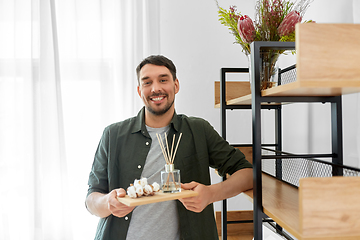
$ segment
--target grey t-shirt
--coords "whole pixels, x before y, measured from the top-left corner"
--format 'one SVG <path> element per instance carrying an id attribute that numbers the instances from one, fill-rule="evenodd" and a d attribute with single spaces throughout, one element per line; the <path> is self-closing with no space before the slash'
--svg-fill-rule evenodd
<path id="1" fill-rule="evenodd" d="M 152 239 L 180 240 L 180 232 L 178 214 L 175 200 L 172 201 L 168 201 L 138 206 L 133 210 L 133 212 L 127 235 L 127 240 Z M 143 169 L 142 176 L 147 178 L 149 184 L 156 182 L 160 184 L 161 178 L 160 174 L 166 163 L 163 155 L 156 135 L 157 133 L 161 135 L 164 144 L 166 147 L 165 136 L 165 131 L 168 135 L 169 126 L 161 128 L 153 128 L 146 126 L 149 133 L 152 139 L 152 143 Z"/>

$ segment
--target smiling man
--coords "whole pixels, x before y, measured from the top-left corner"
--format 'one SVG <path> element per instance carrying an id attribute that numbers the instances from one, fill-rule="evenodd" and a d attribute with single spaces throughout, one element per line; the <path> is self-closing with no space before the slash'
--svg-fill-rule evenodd
<path id="1" fill-rule="evenodd" d="M 179 91 L 179 81 L 176 76 L 176 68 L 172 61 L 162 55 L 150 56 L 142 61 L 136 69 L 138 80 L 137 91 L 144 104 L 137 116 L 111 125 L 106 127 L 97 149 L 88 182 L 89 186 L 86 201 L 87 210 L 100 218 L 95 240 L 119 240 L 157 239 L 176 240 L 183 239 L 196 240 L 201 239 L 214 240 L 218 238 L 214 216 L 213 202 L 232 197 L 244 191 L 252 188 L 252 166 L 241 152 L 228 144 L 214 129 L 206 120 L 199 118 L 176 113 L 174 105 L 175 96 Z M 164 169 L 165 161 L 159 144 L 156 135 L 160 134 L 164 139 L 165 133 L 169 136 L 183 134 L 174 162 L 176 168 L 181 170 L 182 189 L 190 189 L 199 193 L 196 197 L 187 198 L 133 207 L 129 207 L 121 203 L 116 198 L 126 196 L 126 188 L 136 179 L 146 177 L 150 183 L 155 182 L 160 182 L 160 172 Z M 209 167 L 216 168 L 221 175 L 230 174 L 228 180 L 215 184 L 211 184 Z"/>
<path id="2" fill-rule="evenodd" d="M 161 66 L 153 64 L 148 63 L 141 67 L 139 66 L 137 71 L 138 73 L 139 84 L 137 88 L 138 93 L 144 103 L 145 107 L 145 122 L 147 126 L 154 127 L 162 126 L 167 123 L 168 124 L 173 116 L 174 112 L 174 108 L 175 94 L 177 94 L 179 90 L 179 82 L 177 78 L 174 79 L 174 76 L 169 69 L 165 66 Z"/>

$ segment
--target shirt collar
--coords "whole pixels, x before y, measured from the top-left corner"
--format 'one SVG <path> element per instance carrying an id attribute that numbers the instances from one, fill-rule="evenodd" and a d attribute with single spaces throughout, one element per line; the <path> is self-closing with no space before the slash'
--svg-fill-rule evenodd
<path id="1" fill-rule="evenodd" d="M 132 131 L 130 132 L 135 133 L 141 131 L 143 132 L 146 131 L 145 122 L 145 107 L 143 107 L 138 113 L 136 118 L 135 119 L 135 123 L 132 128 Z"/>
<path id="2" fill-rule="evenodd" d="M 170 123 L 170 124 L 175 130 L 176 131 L 178 132 L 179 130 L 179 123 L 178 114 L 177 116 L 176 111 L 174 111 L 174 114 L 172 119 Z"/>
<path id="3" fill-rule="evenodd" d="M 143 132 L 147 132 L 145 124 L 145 107 L 143 107 L 138 113 L 137 117 L 135 119 L 135 123 L 132 128 L 132 133 L 139 132 L 139 131 Z M 171 127 L 172 127 L 176 130 L 174 131 L 178 131 L 179 127 L 179 122 L 178 117 L 175 111 L 172 119 L 170 123 Z"/>

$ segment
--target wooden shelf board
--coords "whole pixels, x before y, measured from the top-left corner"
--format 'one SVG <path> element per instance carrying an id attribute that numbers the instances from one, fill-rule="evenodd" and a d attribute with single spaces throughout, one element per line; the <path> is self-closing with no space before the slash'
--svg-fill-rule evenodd
<path id="1" fill-rule="evenodd" d="M 262 96 L 319 96 L 339 96 L 344 94 L 348 94 L 360 92 L 360 81 L 348 81 L 336 82 L 332 81 L 326 82 L 299 82 L 294 82 L 279 86 L 268 89 L 262 91 Z M 251 101 L 252 97 L 250 94 L 244 96 L 236 97 L 227 100 L 227 105 L 251 105 Z M 262 103 L 262 105 L 277 105 L 280 103 Z M 215 104 L 215 108 L 220 108 L 220 104 Z"/>
<path id="2" fill-rule="evenodd" d="M 300 82 L 296 81 L 294 82 L 268 89 L 262 91 L 262 96 L 337 96 L 345 94 L 355 93 L 360 92 L 360 81 L 316 81 L 318 82 L 312 81 L 304 81 Z"/>
<path id="3" fill-rule="evenodd" d="M 251 101 L 252 97 L 251 94 L 250 94 L 243 96 L 228 100 L 227 103 L 227 105 L 251 105 Z M 279 103 L 262 103 L 262 105 L 279 105 Z M 215 107 L 216 108 L 220 108 L 220 104 L 216 104 Z"/>
<path id="4" fill-rule="evenodd" d="M 359 239 L 360 235 L 360 229 L 355 226 L 360 226 L 360 222 L 359 218 L 360 208 L 357 202 L 360 195 L 359 191 L 353 191 L 353 189 L 358 189 L 360 185 L 360 177 L 346 177 L 308 178 L 300 179 L 300 189 L 294 187 L 267 174 L 263 173 L 262 178 L 263 212 L 296 238 L 306 240 L 352 240 Z M 252 201 L 254 192 L 250 190 L 243 193 Z"/>
<path id="5" fill-rule="evenodd" d="M 357 60 L 360 53 L 360 24 L 332 24 L 319 23 L 315 24 L 296 24 L 296 34 L 295 41 L 297 54 L 296 55 L 297 81 L 304 82 L 316 82 L 326 88 L 329 88 L 328 84 L 332 84 L 335 82 L 341 87 L 353 87 L 347 83 L 353 82 L 359 84 L 360 80 L 360 71 L 359 64 Z"/>
<path id="6" fill-rule="evenodd" d="M 295 237 L 301 239 L 300 233 L 299 216 L 299 208 L 298 189 L 294 187 L 275 178 L 263 173 L 262 176 L 262 181 L 263 189 L 262 187 L 263 201 L 263 210 L 266 215 L 270 217 L 282 227 Z M 243 193 L 250 198 L 252 202 L 253 196 L 253 192 L 254 191 L 250 190 Z"/>
<path id="7" fill-rule="evenodd" d="M 360 193 L 360 176 L 344 177 L 337 176 L 336 177 L 308 178 L 304 178 L 300 179 L 299 196 L 299 224 L 302 231 L 303 239 L 360 239 L 360 207 L 359 203 Z"/>
<path id="8" fill-rule="evenodd" d="M 226 84 L 226 101 L 243 96 L 248 95 L 251 93 L 250 86 L 250 82 L 248 81 L 227 81 Z M 217 106 L 220 107 L 220 81 L 215 81 L 214 85 L 215 95 L 215 105 L 219 105 Z"/>
<path id="9" fill-rule="evenodd" d="M 238 236 L 249 235 L 253 236 L 253 223 L 248 222 L 250 223 L 236 223 L 228 224 L 227 227 L 227 232 L 228 240 L 229 240 L 229 236 Z M 227 211 L 227 221 L 236 221 L 253 220 L 253 212 L 252 210 L 246 211 L 248 210 L 242 210 L 240 211 Z M 215 217 L 218 234 L 221 235 L 222 233 L 221 211 L 216 211 L 215 213 Z"/>

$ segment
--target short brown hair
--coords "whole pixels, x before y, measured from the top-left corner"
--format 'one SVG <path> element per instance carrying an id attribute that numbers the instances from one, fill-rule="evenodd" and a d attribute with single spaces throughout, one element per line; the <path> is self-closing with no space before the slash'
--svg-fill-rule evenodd
<path id="1" fill-rule="evenodd" d="M 137 66 L 136 70 L 138 82 L 140 85 L 140 72 L 141 68 L 147 64 L 151 64 L 159 66 L 164 66 L 169 69 L 169 70 L 173 77 L 174 82 L 175 81 L 177 77 L 176 76 L 176 68 L 173 62 L 169 59 L 164 56 L 160 55 L 152 55 L 139 62 L 141 63 Z"/>

